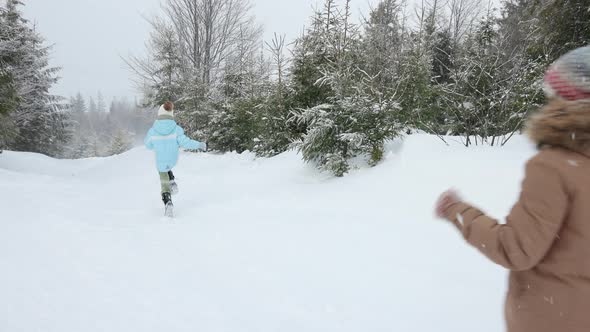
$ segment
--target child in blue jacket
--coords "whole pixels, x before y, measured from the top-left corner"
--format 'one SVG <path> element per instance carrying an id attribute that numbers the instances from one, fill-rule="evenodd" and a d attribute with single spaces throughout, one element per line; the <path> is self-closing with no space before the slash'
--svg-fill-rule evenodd
<path id="1" fill-rule="evenodd" d="M 173 207 L 171 196 L 179 191 L 171 169 L 176 166 L 178 160 L 180 147 L 191 150 L 206 150 L 206 144 L 198 141 L 192 140 L 185 135 L 183 129 L 174 122 L 174 106 L 172 102 L 167 102 L 158 109 L 158 115 L 157 119 L 144 140 L 145 146 L 149 149 L 155 151 L 157 168 L 160 176 L 162 199 L 165 205 L 165 215 L 169 217 L 173 217 Z"/>

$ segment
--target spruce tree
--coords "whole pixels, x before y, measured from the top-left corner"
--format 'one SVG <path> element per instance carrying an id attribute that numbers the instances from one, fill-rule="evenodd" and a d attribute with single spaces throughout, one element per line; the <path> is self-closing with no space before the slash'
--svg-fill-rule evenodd
<path id="1" fill-rule="evenodd" d="M 256 138 L 254 150 L 258 156 L 271 157 L 286 151 L 288 149 L 293 137 L 295 129 L 289 126 L 288 119 L 290 115 L 292 106 L 292 91 L 288 85 L 287 67 L 289 60 L 285 55 L 285 37 L 276 34 L 271 43 L 267 43 L 267 46 L 272 55 L 272 71 L 271 75 L 276 79 L 269 80 L 266 87 L 267 91 L 262 102 L 258 105 L 259 123 L 259 133 Z"/>
<path id="2" fill-rule="evenodd" d="M 98 112 L 103 113 L 104 113 L 107 111 L 106 104 L 104 97 L 100 91 L 99 91 L 97 95 L 97 103 L 96 107 Z"/>
<path id="3" fill-rule="evenodd" d="M 397 134 L 398 128 L 395 116 L 399 105 L 389 97 L 378 91 L 379 82 L 377 78 L 370 75 L 362 67 L 363 55 L 360 31 L 357 26 L 351 23 L 350 1 L 345 1 L 343 10 L 336 10 L 334 1 L 327 0 L 322 13 L 318 15 L 320 32 L 316 50 L 322 53 L 316 55 L 324 60 L 317 64 L 317 70 L 322 76 L 314 84 L 329 91 L 326 101 L 296 113 L 293 119 L 297 124 L 307 126 L 301 140 L 294 145 L 301 151 L 305 161 L 314 163 L 321 169 L 329 171 L 338 176 L 342 176 L 350 170 L 349 159 L 358 156 L 364 156 L 373 166 L 383 158 L 383 145 L 385 140 L 393 137 Z"/>
<path id="4" fill-rule="evenodd" d="M 116 133 L 111 142 L 111 146 L 109 151 L 109 155 L 117 155 L 123 153 L 127 151 L 131 148 L 131 139 L 128 132 L 120 129 L 116 131 Z"/>
<path id="5" fill-rule="evenodd" d="M 72 98 L 71 97 L 70 105 L 70 109 L 75 113 L 79 114 L 87 112 L 87 107 L 84 98 L 80 92 L 78 92 L 76 96 Z"/>
<path id="6" fill-rule="evenodd" d="M 334 49 L 329 48 L 326 39 L 329 36 L 328 31 L 334 31 L 331 26 L 334 22 L 333 20 L 336 13 L 335 2 L 327 0 L 325 6 L 327 12 L 317 12 L 313 18 L 312 26 L 306 30 L 305 34 L 296 40 L 293 53 L 292 65 L 290 73 L 291 79 L 291 87 L 293 91 L 294 106 L 298 108 L 305 108 L 312 107 L 327 102 L 329 98 L 333 93 L 328 85 L 322 85 L 317 83 L 323 76 L 320 69 L 330 61 L 333 61 L 335 54 L 330 52 Z"/>
<path id="7" fill-rule="evenodd" d="M 16 135 L 17 130 L 14 118 L 11 114 L 15 112 L 19 100 L 13 75 L 13 69 L 16 63 L 16 55 L 13 50 L 15 46 L 15 34 L 13 30 L 13 26 L 9 24 L 9 18 L 5 9 L 0 6 L 0 152 L 10 144 Z"/>
<path id="8" fill-rule="evenodd" d="M 466 137 L 463 143 L 467 145 L 483 143 L 492 144 L 505 144 L 522 126 L 528 114 L 537 107 L 541 89 L 540 81 L 545 67 L 518 52 L 506 54 L 505 50 L 510 48 L 511 39 L 500 33 L 494 17 L 488 15 L 468 37 L 464 44 L 457 69 L 453 73 L 452 79 L 453 83 L 445 86 L 446 92 L 442 99 L 447 111 L 449 129 L 452 133 Z"/>
<path id="9" fill-rule="evenodd" d="M 98 112 L 98 107 L 93 97 L 90 97 L 88 103 L 88 110 L 90 113 L 94 113 Z"/>
<path id="10" fill-rule="evenodd" d="M 404 30 L 402 18 L 403 14 L 401 4 L 396 0 L 382 0 L 371 12 L 365 26 L 364 30 L 363 47 L 366 71 L 372 76 L 376 76 L 379 84 L 384 91 L 388 89 L 390 93 L 394 93 L 396 85 L 400 78 L 400 57 L 403 46 L 403 30 Z"/>
<path id="11" fill-rule="evenodd" d="M 538 15 L 538 25 L 544 37 L 545 45 L 550 45 L 549 61 L 552 62 L 562 55 L 574 49 L 590 44 L 590 13 L 588 0 L 554 0 L 539 8 Z"/>
<path id="12" fill-rule="evenodd" d="M 7 69 L 11 76 L 18 99 L 17 105 L 13 115 L 18 133 L 13 143 L 9 145 L 10 149 L 43 153 L 55 156 L 59 156 L 64 145 L 70 138 L 70 121 L 61 97 L 49 94 L 50 87 L 57 82 L 57 73 L 60 69 L 49 66 L 49 54 L 50 48 L 43 45 L 44 40 L 29 24 L 23 17 L 18 7 L 23 4 L 17 0 L 7 0 L 6 9 L 0 13 L 0 18 L 6 29 L 3 34 L 11 47 L 8 54 L 12 59 L 12 65 Z"/>

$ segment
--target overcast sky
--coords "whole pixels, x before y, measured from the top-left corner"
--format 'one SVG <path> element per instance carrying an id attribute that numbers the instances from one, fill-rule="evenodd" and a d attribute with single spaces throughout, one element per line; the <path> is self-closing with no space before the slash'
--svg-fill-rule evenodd
<path id="1" fill-rule="evenodd" d="M 142 55 L 145 51 L 144 44 L 149 36 L 150 28 L 143 17 L 151 17 L 159 12 L 161 0 L 27 0 L 24 9 L 25 17 L 36 23 L 39 30 L 49 43 L 54 44 L 51 64 L 63 68 L 60 74 L 62 78 L 53 92 L 63 96 L 70 97 L 79 91 L 86 96 L 96 95 L 100 89 L 107 99 L 124 96 L 132 98 L 139 95 L 130 79 L 130 74 L 121 58 L 130 54 Z M 287 35 L 287 40 L 294 40 L 308 23 L 313 9 L 320 0 L 251 0 L 254 6 L 253 13 L 265 29 L 265 40 L 271 40 L 274 32 Z M 376 3 L 376 0 L 353 0 L 353 6 L 358 20 L 361 12 L 367 13 L 371 2 Z"/>

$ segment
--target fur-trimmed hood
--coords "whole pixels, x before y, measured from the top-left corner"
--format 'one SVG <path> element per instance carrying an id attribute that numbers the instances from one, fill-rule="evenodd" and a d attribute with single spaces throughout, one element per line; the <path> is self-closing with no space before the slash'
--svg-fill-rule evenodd
<path id="1" fill-rule="evenodd" d="M 590 157 L 590 100 L 570 101 L 559 99 L 553 99 L 544 107 L 540 113 L 532 117 L 527 124 L 527 134 L 539 147 L 550 146 L 563 148 L 580 153 Z"/>

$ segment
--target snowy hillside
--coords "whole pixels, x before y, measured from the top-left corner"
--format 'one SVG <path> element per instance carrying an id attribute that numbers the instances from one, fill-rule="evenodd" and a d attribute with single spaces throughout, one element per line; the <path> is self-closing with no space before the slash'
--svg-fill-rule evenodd
<path id="1" fill-rule="evenodd" d="M 342 179 L 330 178 L 303 164 L 293 151 L 271 159 L 256 159 L 250 155 L 183 154 L 175 172 L 181 193 L 175 197 L 176 220 L 163 219 L 158 178 L 151 153 L 143 148 L 107 159 L 55 160 L 35 154 L 7 152 L 0 155 L 0 295 L 0 331 L 90 332 L 95 331 L 191 331 L 214 332 L 414 331 L 495 332 L 503 330 L 502 306 L 505 289 L 505 273 L 465 245 L 453 227 L 433 217 L 432 207 L 439 192 L 453 185 L 467 198 L 498 217 L 504 216 L 517 196 L 524 163 L 535 151 L 523 138 L 516 138 L 507 148 L 477 147 L 467 149 L 455 143 L 449 148 L 431 136 L 411 136 L 403 143 L 391 143 L 385 161 L 376 168 L 356 170 Z"/>

